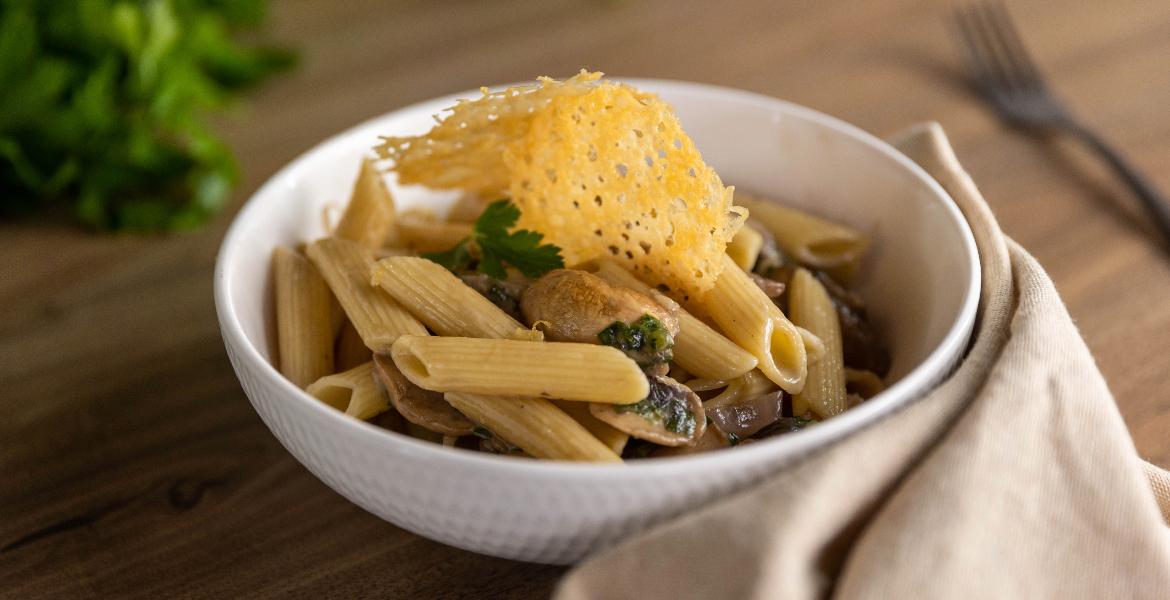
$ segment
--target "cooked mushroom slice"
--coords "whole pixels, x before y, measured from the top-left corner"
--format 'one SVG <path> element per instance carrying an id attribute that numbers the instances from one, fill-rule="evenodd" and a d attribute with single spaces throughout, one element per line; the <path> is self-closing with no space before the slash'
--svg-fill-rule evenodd
<path id="1" fill-rule="evenodd" d="M 776 420 L 775 422 L 756 433 L 754 439 L 762 439 L 778 435 L 799 431 L 812 425 L 819 422 L 810 415 L 797 417 L 782 417 Z M 740 444 L 748 442 L 752 440 L 743 440 Z"/>
<path id="2" fill-rule="evenodd" d="M 598 276 L 580 270 L 558 269 L 546 274 L 528 287 L 521 296 L 520 306 L 527 323 L 544 322 L 546 335 L 550 341 L 598 343 L 598 334 L 616 322 L 632 324 L 647 315 L 657 320 L 672 337 L 678 334 L 678 323 L 676 317 L 651 298 L 637 291 L 613 285 Z"/>
<path id="3" fill-rule="evenodd" d="M 670 369 L 670 363 L 660 362 L 659 363 L 653 364 L 645 368 L 644 370 L 648 375 L 659 376 L 665 376 L 669 375 Z"/>
<path id="4" fill-rule="evenodd" d="M 752 271 L 767 276 L 775 269 L 782 267 L 789 262 L 779 247 L 774 236 L 768 228 L 758 221 L 749 217 L 745 224 L 760 233 L 763 239 L 763 243 Z"/>
<path id="5" fill-rule="evenodd" d="M 400 371 L 389 356 L 375 354 L 374 359 L 378 379 L 385 388 L 391 403 L 398 412 L 408 421 L 433 432 L 448 436 L 459 436 L 471 434 L 474 427 L 473 423 L 444 400 L 443 394 L 422 389 L 409 381 Z"/>
<path id="6" fill-rule="evenodd" d="M 478 441 L 478 450 L 487 453 L 519 457 L 532 457 L 518 447 L 514 446 L 485 427 L 476 425 L 472 433 Z"/>
<path id="7" fill-rule="evenodd" d="M 786 284 L 782 282 L 767 278 L 755 273 L 748 273 L 749 277 L 765 294 L 769 298 L 774 300 L 782 295 L 786 288 Z"/>
<path id="8" fill-rule="evenodd" d="M 656 447 L 650 451 L 649 456 L 654 458 L 691 455 L 730 447 L 731 445 L 727 437 L 716 427 L 709 423 L 702 437 L 692 446 L 664 447 Z"/>
<path id="9" fill-rule="evenodd" d="M 458 276 L 464 283 L 481 294 L 518 321 L 522 320 L 522 315 L 520 309 L 520 297 L 529 283 L 522 280 L 499 280 L 484 274 L 476 273 L 466 273 Z"/>
<path id="10" fill-rule="evenodd" d="M 784 392 L 780 390 L 737 400 L 732 403 L 717 404 L 710 400 L 705 406 L 705 411 L 709 420 L 723 432 L 737 436 L 741 439 L 749 437 L 781 418 L 784 396 Z"/>
<path id="11" fill-rule="evenodd" d="M 706 429 L 707 420 L 702 403 L 698 396 L 688 388 L 667 376 L 649 375 L 650 392 L 647 398 L 637 403 L 624 405 L 592 403 L 589 408 L 595 417 L 632 436 L 661 445 L 670 447 L 693 445 L 702 437 Z"/>

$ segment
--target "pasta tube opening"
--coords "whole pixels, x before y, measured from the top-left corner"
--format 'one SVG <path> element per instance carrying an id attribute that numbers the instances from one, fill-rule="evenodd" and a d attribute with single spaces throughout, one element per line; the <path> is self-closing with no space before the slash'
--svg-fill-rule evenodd
<path id="1" fill-rule="evenodd" d="M 759 369 L 772 381 L 790 393 L 798 393 L 804 387 L 807 371 L 808 357 L 806 351 L 805 340 L 794 325 L 785 318 L 774 318 L 769 320 L 770 324 L 765 331 L 765 337 L 768 341 L 768 353 L 770 360 L 760 360 Z"/>

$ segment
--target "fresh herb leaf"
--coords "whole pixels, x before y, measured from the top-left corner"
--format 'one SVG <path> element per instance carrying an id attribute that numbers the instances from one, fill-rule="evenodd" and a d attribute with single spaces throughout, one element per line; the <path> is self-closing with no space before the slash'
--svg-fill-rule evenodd
<path id="1" fill-rule="evenodd" d="M 426 253 L 421 254 L 422 257 L 437 263 L 454 272 L 461 271 L 468 268 L 472 260 L 472 258 L 468 250 L 468 244 L 469 238 L 465 238 L 450 250 L 444 252 Z"/>
<path id="2" fill-rule="evenodd" d="M 564 267 L 559 247 L 549 244 L 542 244 L 543 234 L 528 230 L 520 230 L 509 233 L 508 228 L 514 226 L 520 215 L 519 209 L 511 201 L 499 200 L 489 205 L 474 226 L 475 242 L 480 250 L 480 272 L 499 279 L 507 279 L 502 263 L 506 263 L 514 267 L 528 278 L 536 278 L 551 270 Z"/>
<path id="3" fill-rule="evenodd" d="M 736 446 L 742 441 L 740 436 L 733 432 L 728 432 L 726 436 L 730 446 Z"/>
<path id="4" fill-rule="evenodd" d="M 805 415 L 807 416 L 803 416 L 793 417 L 793 427 L 797 429 L 802 429 L 806 427 L 810 426 L 818 422 L 815 418 Z"/>
<path id="5" fill-rule="evenodd" d="M 759 439 L 770 437 L 776 435 L 791 433 L 796 432 L 820 422 L 811 415 L 807 414 L 803 416 L 789 417 L 783 417 L 771 424 L 758 431 L 753 437 Z"/>
<path id="6" fill-rule="evenodd" d="M 267 3 L 263 0 L 181 0 L 60 2 L 51 0 L 0 1 L 0 191 L 0 219 L 65 205 L 77 220 L 95 228 L 148 231 L 189 229 L 202 223 L 223 208 L 239 175 L 231 151 L 208 127 L 208 115 L 231 104 L 241 90 L 292 64 L 294 55 L 285 50 L 236 43 L 235 33 L 260 24 Z"/>
<path id="7" fill-rule="evenodd" d="M 689 408 L 689 390 L 680 386 L 673 386 L 656 376 L 648 376 L 650 390 L 649 395 L 638 403 L 623 405 L 614 405 L 616 412 L 633 412 L 648 421 L 663 424 L 664 428 L 672 432 L 689 436 L 693 435 L 696 425 L 695 415 Z"/>
<path id="8" fill-rule="evenodd" d="M 673 339 L 670 333 L 658 319 L 647 314 L 628 325 L 620 321 L 616 321 L 598 333 L 598 339 L 601 343 L 621 350 L 644 367 L 672 360 Z"/>
<path id="9" fill-rule="evenodd" d="M 423 254 L 422 256 L 442 265 L 453 272 L 468 269 L 474 252 L 478 252 L 478 271 L 499 280 L 507 280 L 505 264 L 513 267 L 529 278 L 537 278 L 547 272 L 564 266 L 559 247 L 549 244 L 542 244 L 543 234 L 528 230 L 507 231 L 519 220 L 520 210 L 508 200 L 499 200 L 490 204 L 476 222 L 471 237 L 460 242 L 453 248 L 445 252 Z"/>
<path id="10" fill-rule="evenodd" d="M 518 447 L 505 440 L 486 427 L 478 425 L 473 428 L 472 433 L 474 436 L 481 439 L 481 449 L 491 453 L 507 455 L 512 454 L 520 450 Z"/>

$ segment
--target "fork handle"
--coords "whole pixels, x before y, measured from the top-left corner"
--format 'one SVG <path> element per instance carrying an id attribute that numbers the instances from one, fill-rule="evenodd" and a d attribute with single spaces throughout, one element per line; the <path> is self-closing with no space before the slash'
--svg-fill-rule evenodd
<path id="1" fill-rule="evenodd" d="M 1068 130 L 1103 158 L 1138 198 L 1153 218 L 1155 226 L 1165 242 L 1170 245 L 1170 204 L 1165 197 L 1117 151 L 1095 132 L 1075 123 L 1069 123 Z"/>

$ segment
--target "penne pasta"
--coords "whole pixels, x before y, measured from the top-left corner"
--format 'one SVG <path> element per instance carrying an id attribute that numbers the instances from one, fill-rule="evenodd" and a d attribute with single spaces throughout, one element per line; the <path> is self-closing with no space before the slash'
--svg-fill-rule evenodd
<path id="1" fill-rule="evenodd" d="M 679 332 L 674 341 L 673 360 L 694 376 L 706 379 L 729 380 L 743 375 L 756 367 L 759 361 L 751 354 L 675 303 L 638 279 L 618 264 L 608 260 L 603 260 L 598 263 L 597 275 L 614 284 L 630 288 L 655 298 L 662 296 L 666 301 L 660 301 L 667 309 L 666 300 L 676 308 L 675 315 L 679 322 Z"/>
<path id="2" fill-rule="evenodd" d="M 742 226 L 727 245 L 726 252 L 741 269 L 750 272 L 754 266 L 764 243 L 763 235 L 751 226 Z"/>
<path id="3" fill-rule="evenodd" d="M 389 409 L 389 401 L 378 387 L 374 377 L 372 362 L 367 362 L 352 369 L 320 378 L 309 386 L 306 391 L 323 402 L 356 418 L 367 420 Z"/>
<path id="4" fill-rule="evenodd" d="M 837 313 L 831 299 L 821 283 L 807 270 L 798 268 L 791 280 L 789 294 L 790 311 L 796 324 L 807 329 L 821 339 L 825 348 L 822 360 L 808 367 L 808 378 L 804 388 L 797 396 L 802 406 L 806 406 L 822 418 L 828 418 L 846 411 L 845 382 L 841 334 Z"/>
<path id="5" fill-rule="evenodd" d="M 706 392 L 726 388 L 739 379 L 725 380 L 694 378 L 685 382 L 685 385 L 694 392 Z"/>
<path id="6" fill-rule="evenodd" d="M 748 208 L 752 217 L 765 225 L 774 236 L 781 249 L 799 262 L 820 269 L 832 269 L 859 262 L 869 245 L 869 238 L 856 229 L 820 218 L 799 210 L 784 206 L 777 203 L 737 193 L 736 202 Z"/>
<path id="7" fill-rule="evenodd" d="M 373 161 L 365 158 L 361 164 L 347 207 L 334 231 L 333 235 L 339 238 L 351 240 L 371 249 L 380 248 L 390 237 L 396 222 L 396 214 L 393 199 Z"/>
<path id="8" fill-rule="evenodd" d="M 857 405 L 880 390 L 891 356 L 861 297 L 845 285 L 860 271 L 869 239 L 859 230 L 749 195 L 735 194 L 701 158 L 667 104 L 641 102 L 638 91 L 585 71 L 563 82 L 543 77 L 538 83 L 456 103 L 424 136 L 383 136 L 376 156 L 361 162 L 346 205 L 331 205 L 322 212 L 327 238 L 273 251 L 279 369 L 322 402 L 372 424 L 450 448 L 516 457 L 608 462 L 703 452 L 789 434 Z M 400 183 L 445 191 L 398 207 L 389 173 Z M 524 142 L 531 156 L 510 157 L 516 139 Z"/>
<path id="9" fill-rule="evenodd" d="M 384 291 L 370 284 L 370 272 L 373 262 L 371 251 L 354 242 L 337 238 L 322 238 L 307 247 L 308 257 L 319 270 L 367 347 L 374 352 L 387 352 L 395 339 L 401 335 L 427 335 L 426 328 Z"/>
<path id="10" fill-rule="evenodd" d="M 276 247 L 272 257 L 275 294 L 279 371 L 299 387 L 303 388 L 334 370 L 334 352 L 331 313 L 333 297 L 325 281 L 310 262 L 298 253 L 285 247 Z"/>
<path id="11" fill-rule="evenodd" d="M 451 405 L 472 420 L 485 426 L 498 436 L 536 458 L 596 462 L 621 462 L 621 458 L 574 419 L 545 399 L 508 396 L 495 396 L 456 392 L 447 392 L 444 397 Z"/>
<path id="12" fill-rule="evenodd" d="M 618 404 L 636 403 L 648 396 L 649 388 L 646 378 L 637 364 L 616 348 L 591 344 L 543 342 L 459 337 L 437 337 L 404 335 L 393 344 L 391 354 L 396 365 L 407 378 L 420 387 L 433 391 L 548 398 Z"/>
<path id="13" fill-rule="evenodd" d="M 337 337 L 335 348 L 335 367 L 332 372 L 339 372 L 348 370 L 368 361 L 371 359 L 371 351 L 365 345 L 357 331 L 347 319 Z"/>
<path id="14" fill-rule="evenodd" d="M 398 240 L 399 244 L 413 251 L 421 253 L 447 251 L 471 235 L 472 231 L 472 225 L 467 223 L 459 223 L 447 222 L 425 219 L 412 215 L 404 215 L 399 218 L 397 225 Z"/>
<path id="15" fill-rule="evenodd" d="M 444 267 L 427 259 L 416 257 L 390 257 L 376 263 L 372 271 L 372 284 L 379 286 L 418 319 L 438 335 L 463 337 L 506 338 L 526 328 L 485 297 L 468 286 Z"/>
<path id="16" fill-rule="evenodd" d="M 520 328 L 513 331 L 506 336 L 505 339 L 509 339 L 523 341 L 541 342 L 545 341 L 545 337 L 544 332 L 539 329 Z"/>
<path id="17" fill-rule="evenodd" d="M 825 346 L 822 340 L 817 336 L 803 327 L 797 326 L 797 330 L 800 335 L 806 351 L 807 362 L 810 366 L 821 360 L 825 352 Z"/>
<path id="18" fill-rule="evenodd" d="M 847 392 L 854 392 L 863 399 L 868 399 L 876 395 L 885 389 L 885 385 L 881 378 L 875 373 L 869 370 L 854 369 L 846 367 L 844 369 L 845 383 Z"/>
<path id="19" fill-rule="evenodd" d="M 447 215 L 447 221 L 457 223 L 474 223 L 484 211 L 490 202 L 477 194 L 465 193 L 453 204 Z"/>
<path id="20" fill-rule="evenodd" d="M 756 397 L 774 390 L 777 386 L 758 370 L 754 370 L 730 382 L 720 394 L 703 403 L 707 409 L 725 405 L 732 405 L 739 401 Z"/>
<path id="21" fill-rule="evenodd" d="M 705 310 L 719 326 L 725 335 L 757 358 L 759 369 L 772 381 L 789 393 L 796 394 L 804 387 L 807 370 L 807 357 L 804 340 L 797 329 L 780 310 L 748 276 L 732 262 L 731 257 L 725 257 L 725 266 L 715 285 L 702 300 Z"/>
<path id="22" fill-rule="evenodd" d="M 588 403 L 559 400 L 552 400 L 553 404 L 575 420 L 606 446 L 616 454 L 620 456 L 630 437 L 629 435 L 594 417 Z"/>

